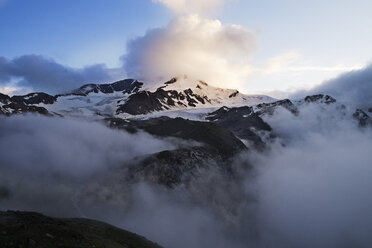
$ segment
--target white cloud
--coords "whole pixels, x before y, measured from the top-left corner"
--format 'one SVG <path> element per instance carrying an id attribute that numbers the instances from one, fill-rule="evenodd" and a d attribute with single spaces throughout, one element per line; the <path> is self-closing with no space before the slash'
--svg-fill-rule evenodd
<path id="1" fill-rule="evenodd" d="M 0 85 L 0 93 L 8 95 L 10 95 L 19 89 L 16 88 L 14 87 L 1 87 Z"/>
<path id="2" fill-rule="evenodd" d="M 147 32 L 144 36 L 133 40 L 128 46 L 128 53 L 124 58 L 125 67 L 127 72 L 130 76 L 143 79 L 147 81 L 169 80 L 172 77 L 186 74 L 190 77 L 206 81 L 214 85 L 225 87 L 239 87 L 247 78 L 251 72 L 250 59 L 252 54 L 257 48 L 257 40 L 255 35 L 250 31 L 239 25 L 224 25 L 218 20 L 203 19 L 196 15 L 189 15 L 176 18 L 172 21 L 164 28 L 153 29 Z"/>
<path id="3" fill-rule="evenodd" d="M 307 91 L 296 92 L 295 96 L 302 96 L 306 94 L 322 93 L 329 94 L 346 103 L 353 106 L 360 108 L 368 108 L 372 107 L 372 65 L 368 65 L 364 69 L 352 70 L 330 80 L 326 81 L 319 85 Z"/>

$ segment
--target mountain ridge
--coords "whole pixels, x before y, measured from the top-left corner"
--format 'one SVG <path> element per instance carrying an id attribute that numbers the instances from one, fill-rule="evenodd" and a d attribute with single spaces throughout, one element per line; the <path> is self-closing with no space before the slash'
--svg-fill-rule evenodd
<path id="1" fill-rule="evenodd" d="M 16 111 L 16 107 L 27 112 L 31 112 L 25 106 L 33 106 L 45 109 L 35 109 L 35 111 L 42 114 L 47 112 L 51 115 L 74 116 L 95 116 L 99 115 L 106 116 L 135 116 L 170 110 L 175 110 L 203 108 L 212 107 L 216 108 L 224 105 L 235 106 L 250 105 L 263 102 L 273 101 L 276 99 L 263 95 L 245 95 L 236 90 L 218 88 L 211 86 L 204 82 L 199 80 L 192 81 L 184 78 L 174 78 L 166 82 L 156 85 L 152 85 L 148 86 L 144 83 L 134 79 L 126 79 L 107 84 L 86 84 L 77 89 L 65 94 L 58 94 L 54 96 L 41 92 L 30 93 L 26 95 L 10 97 L 2 94 L 0 101 L 5 105 L 11 103 L 25 105 L 22 109 L 17 106 L 0 106 L 3 113 L 10 115 L 14 112 L 18 113 L 23 111 Z"/>

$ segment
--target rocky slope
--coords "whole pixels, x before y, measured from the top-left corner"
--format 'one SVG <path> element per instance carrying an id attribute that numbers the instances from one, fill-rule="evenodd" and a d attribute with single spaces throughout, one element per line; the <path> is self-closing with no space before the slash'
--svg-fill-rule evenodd
<path id="1" fill-rule="evenodd" d="M 0 212 L 0 247 L 5 248 L 33 248 L 31 247 L 44 248 L 76 247 L 83 248 L 99 247 L 114 248 L 162 248 L 158 245 L 149 241 L 143 237 L 101 222 L 85 219 L 61 219 L 48 217 L 37 213 L 29 212 L 22 212 L 9 211 L 5 212 Z"/>

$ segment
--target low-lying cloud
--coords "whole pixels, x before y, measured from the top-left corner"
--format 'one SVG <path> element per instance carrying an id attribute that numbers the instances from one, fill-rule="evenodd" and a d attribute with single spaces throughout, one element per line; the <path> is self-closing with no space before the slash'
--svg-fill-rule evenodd
<path id="1" fill-rule="evenodd" d="M 74 215 L 78 214 L 74 208 L 71 200 L 81 185 L 94 178 L 115 168 L 126 165 L 127 161 L 135 157 L 170 149 L 175 146 L 170 142 L 157 139 L 145 133 L 130 134 L 123 131 L 113 130 L 100 123 L 54 117 L 52 118 L 37 116 L 18 116 L 7 118 L 3 116 L 0 120 L 0 187 L 8 189 L 11 196 L 10 201 L 5 202 L 0 199 L 2 209 L 8 209 L 35 210 L 57 215 L 61 214 Z M 60 209 L 56 204 L 63 202 Z"/>
<path id="2" fill-rule="evenodd" d="M 51 59 L 36 55 L 25 55 L 11 60 L 4 57 L 0 57 L 0 86 L 11 86 L 19 88 L 27 88 L 36 91 L 42 91 L 53 94 L 58 94 L 67 92 L 79 87 L 86 83 L 103 83 L 112 80 L 113 78 L 109 70 L 103 65 L 99 64 L 80 69 L 76 69 L 62 65 Z"/>
<path id="3" fill-rule="evenodd" d="M 284 142 L 285 146 L 272 145 L 270 153 L 259 155 L 257 159 L 253 160 L 256 165 L 257 179 L 254 186 L 259 202 L 257 215 L 259 222 L 259 231 L 262 236 L 262 247 L 368 247 L 372 244 L 372 240 L 369 234 L 372 230 L 372 218 L 368 210 L 372 203 L 372 198 L 368 189 L 372 187 L 371 175 L 372 169 L 369 152 L 372 142 L 372 134 L 371 129 L 360 129 L 354 121 L 350 119 L 350 113 L 346 110 L 342 113 L 336 114 L 335 109 L 331 108 L 326 110 L 319 107 L 309 106 L 302 108 L 300 117 L 290 116 L 284 111 L 271 118 L 267 119 Z"/>
<path id="4" fill-rule="evenodd" d="M 334 79 L 325 82 L 309 91 L 305 92 L 297 92 L 295 96 L 307 94 L 317 93 L 328 94 L 334 97 L 339 100 L 343 101 L 348 104 L 356 107 L 365 109 L 372 107 L 372 65 L 371 65 L 359 70 L 355 70 L 345 73 Z"/>
<path id="5" fill-rule="evenodd" d="M 9 189 L 9 195 L 0 199 L 2 209 L 6 208 L 37 211 L 58 216 L 71 217 L 86 217 L 102 220 L 143 235 L 167 248 L 212 247 L 220 248 L 267 247 L 318 247 L 322 248 L 357 247 L 367 248 L 371 246 L 372 218 L 370 212 L 372 198 L 370 193 L 372 169 L 370 161 L 370 148 L 372 144 L 372 128 L 360 128 L 352 117 L 353 109 L 329 105 L 304 104 L 300 109 L 300 114 L 295 116 L 285 109 L 277 111 L 273 116 L 266 116 L 265 120 L 272 126 L 278 138 L 262 153 L 252 151 L 238 156 L 231 164 L 238 177 L 232 177 L 215 167 L 194 173 L 195 178 L 187 185 L 181 185 L 172 189 L 144 182 L 131 185 L 115 169 L 127 159 L 165 149 L 171 149 L 178 145 L 143 134 L 131 135 L 121 131 L 111 130 L 100 124 L 58 118 L 32 117 L 14 117 L 0 121 L 1 187 Z M 252 166 L 252 170 L 247 169 L 247 165 Z"/>

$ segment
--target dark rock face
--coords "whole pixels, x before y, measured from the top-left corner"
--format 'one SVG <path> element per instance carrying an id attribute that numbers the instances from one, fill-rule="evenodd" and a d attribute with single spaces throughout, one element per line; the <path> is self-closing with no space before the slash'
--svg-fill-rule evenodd
<path id="1" fill-rule="evenodd" d="M 118 81 L 111 84 L 89 84 L 85 85 L 74 91 L 73 92 L 74 94 L 81 95 L 87 95 L 92 92 L 97 93 L 101 92 L 106 94 L 111 93 L 117 92 L 121 92 L 125 94 L 129 94 L 138 92 L 142 87 L 143 83 L 133 79 L 126 79 L 124 80 Z"/>
<path id="2" fill-rule="evenodd" d="M 45 93 L 39 92 L 35 93 L 31 93 L 23 96 L 15 96 L 11 97 L 11 101 L 15 102 L 15 103 L 28 105 L 29 104 L 38 104 L 42 103 L 47 104 L 52 104 L 56 102 L 57 98 L 57 97 L 49 95 Z"/>
<path id="3" fill-rule="evenodd" d="M 15 114 L 36 113 L 44 115 L 51 115 L 46 108 L 32 105 L 33 104 L 37 104 L 42 102 L 46 104 L 52 104 L 55 100 L 55 98 L 47 94 L 43 93 L 34 93 L 24 96 L 16 96 L 10 97 L 4 94 L 0 94 L 0 101 L 3 105 L 0 108 L 0 115 L 4 115 L 9 116 Z"/>
<path id="4" fill-rule="evenodd" d="M 157 111 L 167 110 L 171 107 L 179 106 L 182 107 L 196 107 L 197 104 L 205 104 L 211 101 L 205 96 L 201 96 L 195 93 L 190 89 L 179 92 L 175 90 L 169 90 L 167 91 L 163 89 L 165 87 L 159 87 L 155 92 L 143 91 L 139 92 L 136 94 L 131 95 L 125 103 L 119 106 L 117 110 L 117 114 L 123 113 L 127 113 L 133 115 L 137 115 L 146 114 Z M 172 84 L 168 82 L 164 84 Z M 186 100 L 186 103 L 183 102 Z"/>
<path id="5" fill-rule="evenodd" d="M 319 94 L 317 95 L 308 96 L 303 100 L 308 103 L 315 103 L 313 102 L 329 104 L 337 102 L 335 101 L 337 100 L 328 95 Z"/>
<path id="6" fill-rule="evenodd" d="M 200 169 L 212 167 L 224 171 L 231 171 L 231 159 L 240 152 L 246 150 L 246 146 L 229 131 L 213 123 L 184 120 L 180 118 L 173 119 L 165 117 L 147 120 L 141 120 L 107 119 L 111 127 L 123 129 L 133 133 L 142 130 L 154 135 L 162 137 L 174 137 L 196 142 L 196 144 L 190 142 L 189 146 L 169 151 L 165 151 L 155 154 L 130 162 L 124 168 L 127 182 L 134 182 L 145 179 L 150 182 L 156 183 L 170 188 L 182 183 L 185 183 L 195 177 Z"/>
<path id="7" fill-rule="evenodd" d="M 123 104 L 119 106 L 116 113 L 118 114 L 123 113 L 127 113 L 132 115 L 136 115 L 145 114 L 155 111 L 159 111 L 163 110 L 163 105 L 159 99 L 166 99 L 169 105 L 174 105 L 174 101 L 168 96 L 164 90 L 160 89 L 153 93 L 146 91 L 142 91 L 136 94 L 130 96 L 127 101 Z"/>
<path id="8" fill-rule="evenodd" d="M 239 91 L 236 91 L 230 95 L 229 98 L 231 98 L 236 97 L 239 93 Z"/>
<path id="9" fill-rule="evenodd" d="M 139 129 L 143 130 L 153 135 L 164 137 L 174 137 L 199 142 L 207 146 L 206 147 L 211 153 L 218 154 L 226 158 L 230 157 L 246 149 L 245 145 L 229 131 L 213 123 L 204 122 L 187 120 L 180 118 L 173 119 L 168 117 L 163 117 L 159 118 L 155 118 L 147 120 L 126 120 L 115 118 L 107 119 L 111 127 L 120 128 L 133 132 Z"/>
<path id="10" fill-rule="evenodd" d="M 8 211 L 6 212 L 0 212 L 0 247 L 5 248 L 33 247 L 42 248 L 73 247 L 100 247 L 115 248 L 119 247 L 138 248 L 161 248 L 160 246 L 140 236 L 101 222 L 85 219 L 67 219 L 51 218 L 37 213 L 27 212 L 20 212 Z"/>
<path id="11" fill-rule="evenodd" d="M 366 113 L 362 110 L 361 109 L 357 109 L 355 113 L 353 115 L 354 119 L 356 119 L 361 127 L 372 126 L 372 118 Z"/>
<path id="12" fill-rule="evenodd" d="M 372 113 L 372 108 L 370 108 L 369 107 L 368 112 Z"/>
<path id="13" fill-rule="evenodd" d="M 284 99 L 286 100 L 282 100 L 271 103 L 263 103 L 256 106 L 257 108 L 256 113 L 259 115 L 267 114 L 269 115 L 273 115 L 275 111 L 278 107 L 282 107 L 286 109 L 295 115 L 298 115 L 299 113 L 298 109 L 297 108 L 289 99 Z"/>
<path id="14" fill-rule="evenodd" d="M 10 97 L 7 95 L 0 93 L 0 103 L 7 104 L 10 102 Z"/>
<path id="15" fill-rule="evenodd" d="M 149 156 L 130 165 L 125 168 L 127 170 L 126 177 L 126 181 L 133 183 L 138 182 L 144 179 L 148 182 L 165 186 L 169 188 L 172 188 L 182 183 L 186 184 L 194 178 L 200 169 L 206 169 L 211 167 L 228 170 L 227 165 L 218 155 L 212 153 L 207 149 L 203 147 L 195 147 L 191 148 L 186 148 L 160 152 Z"/>
<path id="16" fill-rule="evenodd" d="M 12 101 L 12 103 L 5 105 L 2 106 L 2 111 L 0 107 L 0 111 L 1 110 L 0 114 L 9 115 L 16 114 L 35 113 L 41 114 L 44 115 L 51 115 L 48 111 L 48 110 L 42 107 L 32 106 L 33 105 L 30 106 L 22 104 L 14 103 Z"/>
<path id="17" fill-rule="evenodd" d="M 261 149 L 265 145 L 260 136 L 255 133 L 257 131 L 262 131 L 271 132 L 272 128 L 265 122 L 262 119 L 259 115 L 254 112 L 252 107 L 246 107 L 232 108 L 222 107 L 216 111 L 209 114 L 206 119 L 223 127 L 231 131 L 235 135 L 239 138 L 253 142 L 255 147 Z"/>

